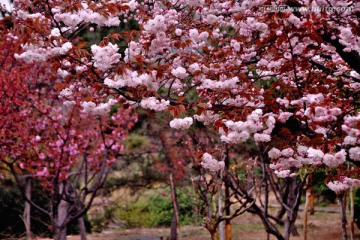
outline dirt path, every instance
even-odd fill
[[[317,211],[314,216],[308,216],[308,240],[337,240],[341,239],[341,227],[339,214],[335,213],[336,206],[328,208],[321,212]],[[169,229],[165,228],[146,229],[115,230],[108,230],[101,233],[88,235],[88,240],[132,240],[143,239],[140,237],[148,237],[142,240],[155,240],[155,237],[163,237],[164,240],[169,236]],[[259,219],[251,214],[247,213],[240,216],[232,222],[233,230],[233,240],[264,240],[268,238]],[[185,226],[180,228],[180,240],[206,240],[210,239],[207,230],[200,226]],[[299,217],[296,224],[300,237],[291,237],[292,240],[303,240],[303,212],[299,212]],[[360,230],[356,228],[354,240],[360,240]],[[80,236],[69,236],[67,240],[80,240]],[[269,240],[274,240],[277,239],[271,236]],[[49,240],[39,238],[37,240]]]

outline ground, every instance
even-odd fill
[[[308,217],[308,240],[337,240],[341,239],[341,224],[339,214],[332,212],[337,210],[337,206],[336,205],[325,208],[318,208],[314,215]],[[169,229],[165,228],[157,228],[153,229],[109,230],[99,233],[88,235],[88,240],[135,240],[139,239],[148,240],[156,239],[150,237],[158,237],[162,236],[164,240],[169,236]],[[232,221],[233,231],[233,240],[266,240],[267,236],[259,219],[251,214],[247,213],[240,216],[236,219]],[[206,240],[210,239],[207,230],[199,226],[184,226],[180,228],[180,240]],[[300,240],[304,239],[303,230],[303,218],[304,212],[300,212],[296,224],[300,237],[291,237],[292,240]],[[354,240],[360,240],[360,231],[355,225],[355,236]],[[79,240],[80,236],[69,236],[67,240]],[[270,236],[270,240],[275,240],[276,238]],[[43,238],[36,238],[39,240],[48,240]],[[348,234],[350,232],[348,228]]]

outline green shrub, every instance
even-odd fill
[[[153,194],[145,200],[140,201],[133,203],[128,204],[124,206],[117,208],[114,214],[114,218],[118,221],[123,222],[124,226],[129,228],[140,227],[147,227],[170,226],[173,213],[173,207],[170,192],[171,191],[167,190],[164,195],[159,193]],[[179,191],[178,194],[178,198],[179,220],[181,225],[196,224],[200,222],[200,219],[197,218],[193,207],[194,199]]]

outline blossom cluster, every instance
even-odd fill
[[[191,128],[190,127],[193,123],[193,119],[191,117],[187,117],[182,119],[180,118],[176,118],[169,122],[170,126],[170,127],[179,130],[183,130]]]
[[[36,62],[43,62],[47,60],[52,57],[59,55],[63,55],[67,53],[68,51],[72,49],[72,44],[69,42],[65,42],[59,47],[47,47],[47,48],[30,44],[23,45],[24,52],[20,54],[15,54],[15,58],[20,59],[24,61],[29,63]]]
[[[76,88],[67,83],[59,95],[69,101],[63,104],[69,106],[81,102],[84,112],[99,113],[109,109],[108,98],[126,101],[154,111],[165,111],[171,103],[178,103],[185,107],[187,118],[175,118],[169,123],[172,128],[180,130],[188,129],[195,119],[219,131],[221,141],[235,145],[253,139],[258,146],[264,145],[270,148],[285,143],[283,149],[272,148],[268,153],[272,162],[270,166],[279,177],[292,177],[295,171],[305,165],[324,165],[331,168],[338,168],[349,158],[353,161],[360,161],[360,116],[357,110],[355,97],[360,87],[359,70],[346,55],[359,53],[359,37],[353,26],[357,26],[356,7],[343,12],[290,12],[286,14],[261,12],[269,3],[263,0],[253,1],[248,0],[238,1],[170,0],[165,3],[151,0],[144,1],[117,1],[83,2],[70,13],[66,4],[59,6],[51,4],[51,14],[31,13],[21,10],[17,11],[18,19],[25,23],[36,21],[43,24],[44,36],[37,34],[36,41],[24,41],[23,51],[15,57],[28,61],[45,61],[54,56],[61,55],[67,59],[56,65],[59,80],[82,82],[82,86]],[[78,46],[79,33],[86,30],[92,31],[107,26],[115,26],[134,18],[140,27],[133,31],[116,34],[115,40],[120,36],[127,40],[123,56],[111,34],[100,43],[92,44],[90,52]],[[326,9],[330,3],[323,1],[301,1],[304,9]],[[72,99],[78,90],[96,95],[97,100]],[[88,89],[89,82],[96,84],[103,83],[104,88],[96,93]],[[330,1],[334,7],[347,7],[350,1]],[[204,154],[203,161],[215,163],[216,159]],[[326,32],[323,25],[324,20],[330,23]],[[283,134],[290,139],[280,139]],[[281,21],[278,20],[277,14],[281,14]]]
[[[315,122],[322,122],[333,121],[337,120],[337,117],[342,114],[342,113],[341,109],[337,108],[332,108],[326,107],[326,108],[319,106],[318,106],[313,109],[309,108],[306,110],[305,115],[306,116],[310,118]]]
[[[97,107],[95,103],[90,101],[88,102],[82,102],[81,105],[83,108],[83,112],[86,113],[94,114],[99,115],[106,114],[110,111],[111,107],[112,106],[117,103],[117,100],[113,99],[109,99],[108,102],[104,103],[100,103]]]
[[[157,83],[153,81],[153,76],[147,73],[139,75],[138,71],[134,71],[126,70],[123,75],[115,75],[112,79],[109,77],[104,80],[104,84],[109,87],[112,88],[121,88],[126,86],[130,87],[134,87],[141,86],[141,85],[146,86],[150,89],[155,90],[157,90],[158,86],[158,84]]]
[[[142,108],[147,109],[153,110],[156,111],[162,111],[166,109],[169,106],[170,102],[169,100],[165,100],[163,99],[159,100],[154,97],[149,97],[141,100],[140,105]]]
[[[202,158],[202,162],[201,163],[202,167],[212,172],[218,172],[224,169],[225,165],[224,161],[219,161],[216,159],[211,155],[207,153],[204,153]]]
[[[242,121],[234,122],[230,120],[225,122],[226,127],[229,129],[228,134],[220,130],[221,136],[221,140],[225,142],[234,144],[244,142],[248,140],[251,136],[252,133],[256,142],[269,142],[271,139],[270,134],[275,125],[275,120],[273,116],[268,116],[265,121],[266,125],[263,124],[263,113],[261,109],[255,109],[252,113],[248,115],[246,121]],[[262,129],[264,132],[259,133]]]
[[[95,45],[91,45],[91,49],[93,56],[92,58],[94,62],[94,66],[99,69],[103,71],[105,71],[112,67],[112,65],[120,61],[120,59],[121,55],[118,53],[119,49],[117,45],[110,43],[108,43],[108,45],[104,47],[102,47]]]
[[[332,181],[328,183],[327,184],[328,187],[333,191],[337,193],[340,193],[345,191],[351,188],[352,187],[359,187],[360,185],[360,180],[358,179],[354,179],[346,177],[343,177],[342,180],[338,181]]]
[[[291,148],[287,148],[282,150],[276,148],[272,148],[268,153],[269,159],[275,160],[274,163],[270,164],[270,168],[277,170],[284,170],[292,168],[298,169],[305,165],[319,165],[323,164],[331,168],[335,168],[342,164],[346,161],[346,151],[343,149],[338,152],[334,153],[328,153],[324,154],[322,150],[311,148],[313,147],[308,147],[299,145],[296,152]]]

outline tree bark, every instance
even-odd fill
[[[351,240],[354,240],[354,230],[355,232],[354,225],[355,221],[354,220],[354,190],[352,186],[350,189],[350,236]]]
[[[64,224],[68,214],[69,204],[69,203],[62,199],[61,198],[59,205],[58,204],[57,215],[56,223],[55,236],[60,238],[58,239],[61,240],[65,240],[66,238],[66,230],[67,232],[66,224]],[[65,186],[61,185],[60,192],[61,193],[63,189],[61,189]]]
[[[342,194],[338,194],[338,198],[340,206],[341,223],[342,229],[342,240],[347,240],[347,232],[346,227],[347,223],[346,216],[346,194],[344,193],[340,193]]]
[[[314,204],[314,196],[312,192],[312,186],[311,188],[309,198],[309,199],[310,215],[314,215],[315,211]]]
[[[310,194],[308,193],[308,189],[306,192],[306,197],[304,211],[304,219],[303,223],[304,233],[304,240],[307,240],[307,234],[308,220],[308,216],[309,200]]]
[[[57,226],[54,233],[53,239],[56,240],[66,240],[66,228],[65,228],[61,226]]]
[[[217,231],[212,231],[214,232],[210,232],[211,236],[211,240],[219,240],[219,236]]]
[[[218,217],[221,218],[223,216],[222,209],[223,202],[222,197],[222,181],[218,186]],[[225,221],[221,221],[219,224],[219,240],[225,240],[224,222]]]
[[[231,203],[230,200],[230,190],[229,186],[225,184],[225,212],[226,216],[230,216],[231,213],[230,208]],[[231,222],[230,220],[226,220],[225,223],[225,239],[228,240],[232,240],[232,227]],[[225,164],[225,168],[228,169],[229,169],[229,162],[228,153],[226,152]]]
[[[267,218],[262,210],[256,205],[255,204],[252,208],[252,212],[253,212],[259,216],[262,221],[264,226],[267,233],[274,235],[277,239],[278,240],[285,240],[284,236],[279,232],[275,225],[271,222],[269,218]]]
[[[289,179],[288,177],[289,193],[288,198],[286,203],[287,207],[286,212],[286,216],[284,228],[284,236],[285,240],[289,240],[290,238],[291,233],[296,236],[299,235],[296,230],[295,225],[294,225],[296,220],[298,209],[298,207],[300,200],[301,195],[299,191],[301,191],[300,186],[297,186],[296,179],[296,177],[290,177]]]
[[[170,240],[177,240],[178,238],[178,234],[179,216],[178,207],[177,203],[177,199],[176,188],[174,182],[173,175],[174,174],[170,173],[170,180],[171,196],[174,212],[173,217],[171,223]]]
[[[32,239],[31,226],[31,206],[29,202],[27,201],[25,201],[24,212],[24,220],[26,231],[26,238],[27,240],[31,240]],[[30,202],[31,200],[31,178],[27,178],[26,181],[25,193],[26,197]]]
[[[263,210],[255,203],[252,206],[248,211],[259,216],[267,233],[268,233],[275,236],[278,240],[285,240],[283,236],[272,222],[265,214]],[[250,196],[246,195],[244,190],[241,190],[241,187],[238,186],[235,179],[227,172],[226,172],[222,179],[223,179],[225,185],[229,186],[230,189],[235,192],[238,196],[246,198],[250,198]],[[250,202],[254,201],[251,197]]]
[[[86,230],[84,222],[84,218],[82,217],[81,216],[78,220],[79,231],[80,233],[81,240],[86,240]]]
[[[177,226],[175,213],[174,213],[171,220],[170,232],[170,236],[169,240],[176,240],[178,239],[177,232]]]
[[[309,201],[310,215],[314,215],[314,197],[312,183],[313,183],[313,179],[312,174],[309,174],[307,182],[308,182],[307,187],[306,193],[309,194],[308,199]]]

